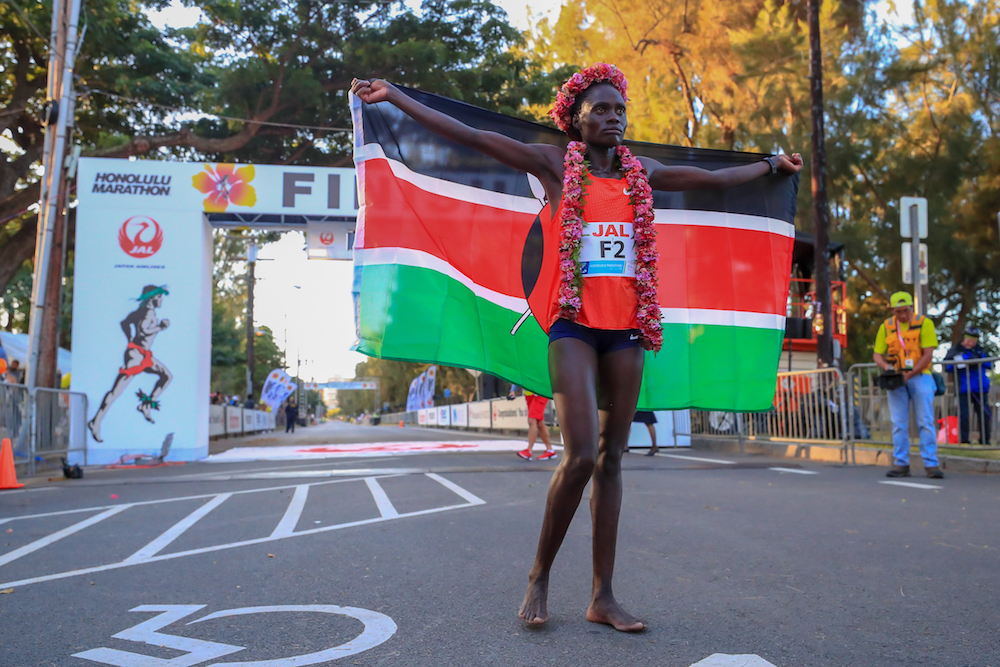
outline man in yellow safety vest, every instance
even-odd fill
[[[887,473],[887,477],[909,477],[910,473],[909,405],[912,400],[919,432],[920,450],[927,476],[934,479],[944,478],[939,466],[933,415],[933,400],[935,392],[935,383],[931,374],[932,352],[938,345],[934,324],[929,318],[913,314],[913,297],[907,292],[896,292],[890,298],[893,316],[885,320],[878,332],[874,347],[874,362],[885,371],[897,370],[903,374],[903,386],[886,391],[891,417],[894,448],[894,465]]]

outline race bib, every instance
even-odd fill
[[[589,222],[583,230],[580,259],[581,272],[584,277],[597,277],[601,276],[633,278],[635,274],[635,248],[632,223],[601,223]]]

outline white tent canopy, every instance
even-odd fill
[[[4,350],[7,356],[8,362],[16,360],[24,367],[27,361],[27,355],[28,335],[24,333],[17,334],[0,331],[0,345]],[[71,352],[60,347],[58,354],[58,358],[57,362],[58,370],[62,375],[68,375],[71,371]]]

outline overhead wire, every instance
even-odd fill
[[[193,109],[161,104],[108,92],[98,89],[89,89],[89,93],[101,94],[121,101],[154,107],[177,113],[195,113],[235,122],[258,124],[264,126],[311,130],[327,132],[353,132],[353,129],[348,128],[315,126],[249,119],[224,115]]]

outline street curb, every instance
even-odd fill
[[[810,443],[784,443],[748,440],[743,440],[743,450],[746,454],[830,462],[845,464],[844,451],[841,446]],[[981,459],[954,455],[939,455],[941,467],[944,471],[961,472],[1000,473],[1000,460]],[[858,465],[867,465],[890,466],[894,463],[891,450],[861,446],[855,446],[854,462]],[[726,453],[741,453],[739,441],[726,440],[691,436],[691,448]],[[911,464],[917,469],[923,469],[918,456]]]

